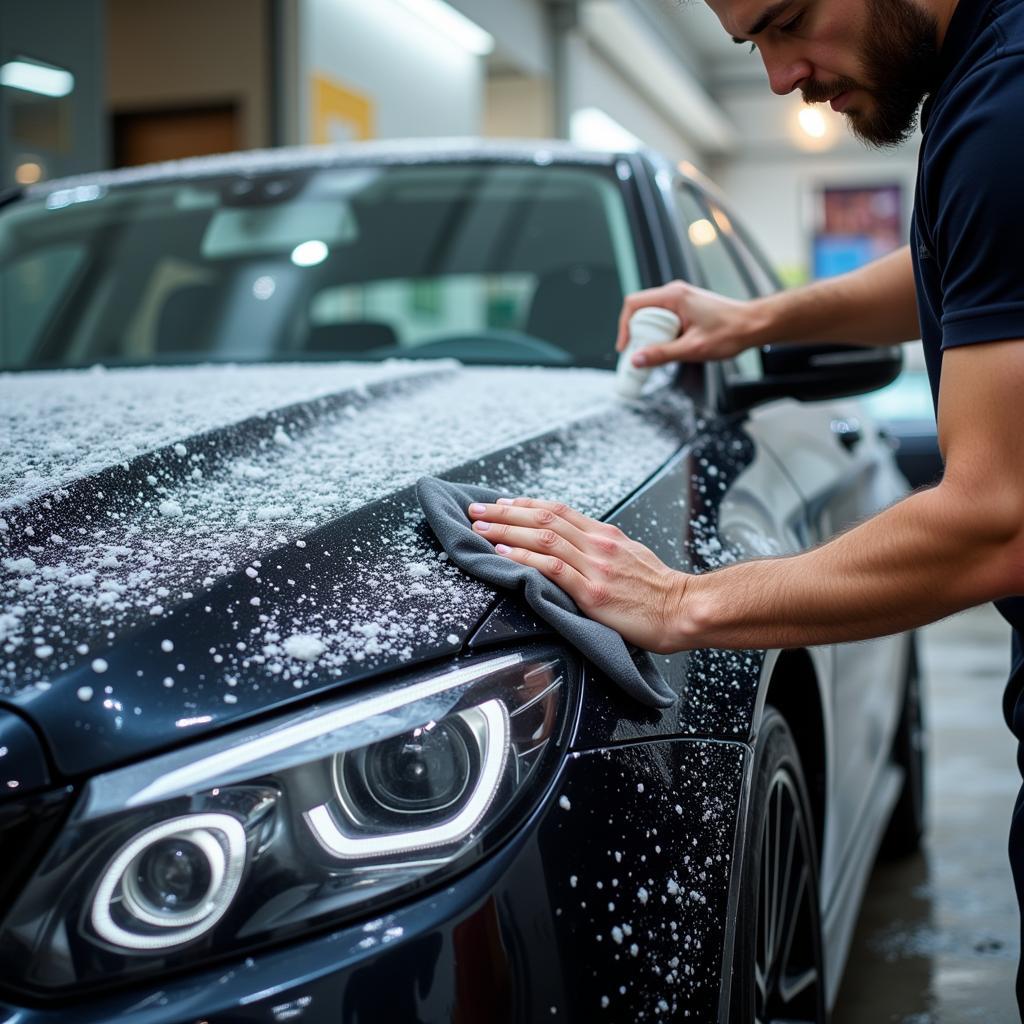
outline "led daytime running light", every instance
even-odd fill
[[[244,828],[236,818],[228,814],[208,813],[180,817],[159,824],[138,835],[115,856],[102,876],[93,901],[90,920],[98,935],[115,945],[136,950],[151,950],[178,946],[207,932],[226,912],[239,887],[246,859],[246,838]],[[179,836],[194,844],[207,856],[211,872],[211,881],[201,904],[191,912],[163,920],[147,911],[131,896],[124,900],[125,909],[141,923],[167,929],[166,935],[133,933],[115,922],[110,911],[112,899],[127,870],[138,856],[159,841],[174,836]],[[212,833],[223,835],[227,851]]]
[[[349,836],[340,829],[326,804],[317,805],[303,815],[318,842],[332,855],[344,860],[372,858],[450,845],[467,837],[484,817],[501,783],[510,744],[509,715],[501,700],[491,700],[477,707],[486,724],[486,737],[483,763],[476,789],[461,811],[451,819],[430,828],[378,836]]]

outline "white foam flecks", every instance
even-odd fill
[[[663,463],[679,443],[671,429],[609,399],[609,375],[594,371],[459,368],[444,362],[416,368],[424,380],[398,394],[367,397],[355,418],[338,408],[289,433],[291,444],[274,444],[269,426],[263,443],[217,449],[215,462],[204,461],[203,442],[190,444],[170,462],[204,463],[201,476],[159,468],[134,491],[95,496],[91,513],[60,530],[63,543],[0,562],[0,650],[11,656],[26,642],[35,621],[60,622],[63,636],[51,639],[63,656],[83,641],[108,642],[110,630],[173,615],[181,602],[209,591],[277,548],[299,548],[305,565],[271,588],[258,573],[259,605],[237,592],[224,598],[259,611],[248,636],[249,651],[217,650],[209,665],[292,686],[319,670],[376,658],[407,659],[418,644],[458,644],[485,608],[491,591],[441,558],[416,505],[390,517],[380,536],[336,540],[334,553],[311,541],[311,530],[413,483],[423,474],[439,474],[496,448],[545,432],[557,421],[584,416],[584,421],[557,429],[523,460],[514,447],[481,482],[505,493],[557,497],[594,516],[607,510]],[[88,394],[76,405],[66,381],[82,382],[83,374],[19,375],[19,382],[36,376],[35,403],[46,412],[45,380],[66,397],[58,415],[81,421],[65,430],[85,471],[137,454],[145,440],[167,446],[170,432],[193,435],[210,426],[211,407],[227,420],[252,411],[261,400],[270,405],[410,372],[404,367],[341,364],[329,367],[219,368],[167,371],[168,396],[156,397],[164,371],[131,371],[145,395],[130,402],[122,439],[100,459],[82,449],[118,433],[102,413],[115,399],[105,390],[113,379],[126,397],[128,371],[113,371],[87,380],[100,385],[101,398]],[[24,500],[37,489],[24,483],[30,445],[24,433],[18,459],[0,452],[0,502],[15,493]],[[72,456],[42,459],[33,478],[40,488],[81,475]],[[41,680],[49,666],[0,659],[0,688]],[[352,567],[344,588],[329,596],[316,589],[327,567]],[[282,638],[313,635],[322,646],[315,658],[305,658],[288,651]],[[493,420],[495,406],[515,408],[516,415]],[[0,400],[10,383],[0,376]],[[0,533],[0,555],[9,538]]]
[[[159,503],[158,510],[161,515],[171,518],[177,518],[182,516],[184,511],[180,503],[176,501],[168,499]]]
[[[568,797],[562,794],[559,799],[559,806],[564,810],[571,810],[571,803]]]
[[[325,650],[325,645],[319,637],[312,635],[295,634],[285,639],[282,645],[285,653],[289,656],[305,662],[315,662]]]
[[[106,672],[108,668],[108,662],[102,658],[95,658],[91,664],[92,670],[98,674],[102,674]]]
[[[16,506],[33,497],[170,443],[178,461],[189,457],[189,448],[179,439],[260,414],[285,405],[410,372],[406,363],[239,367],[235,366],[119,369],[97,374],[88,369],[0,375],[0,434],[10,441],[0,448],[0,505]]]
[[[32,558],[25,557],[21,558],[4,558],[0,564],[11,573],[22,576],[27,576],[32,574],[36,568],[36,563]]]

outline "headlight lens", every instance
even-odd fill
[[[156,971],[274,939],[367,910],[365,905],[433,882],[488,850],[520,822],[550,778],[568,737],[574,687],[568,655],[550,648],[530,653],[475,659],[444,675],[419,678],[298,714],[278,725],[202,744],[96,778],[86,788],[61,836],[14,907],[0,933],[0,969],[12,984],[48,992]]]
[[[180,945],[211,929],[227,910],[238,889],[246,859],[246,833],[237,818],[224,814],[199,814],[173,819],[145,830],[120,850],[103,873],[92,902],[90,919],[97,936],[125,949],[152,950]]]

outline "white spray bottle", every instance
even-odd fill
[[[629,322],[629,338],[627,346],[620,355],[616,373],[617,378],[616,385],[618,396],[628,399],[636,399],[640,397],[652,368],[633,366],[632,356],[638,351],[649,346],[670,342],[680,335],[681,323],[679,317],[667,309],[652,306],[642,308],[632,315]]]

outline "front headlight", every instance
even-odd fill
[[[46,993],[148,973],[243,950],[366,911],[368,901],[392,900],[463,867],[502,840],[527,815],[550,780],[568,735],[574,676],[567,655],[550,648],[529,653],[478,658],[444,674],[417,678],[301,712],[281,723],[194,746],[91,780],[57,842],[11,911],[0,933],[0,970],[10,984]]]

